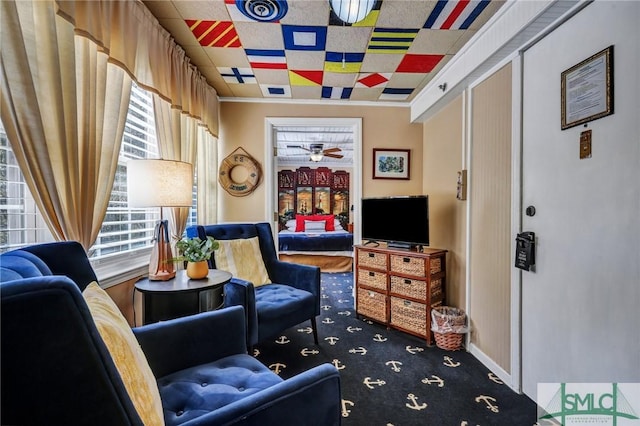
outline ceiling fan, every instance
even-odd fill
[[[337,147],[323,149],[323,144],[319,143],[314,144],[310,144],[308,148],[304,146],[300,145],[287,145],[288,148],[299,148],[304,150],[310,153],[309,155],[310,161],[318,162],[321,161],[324,156],[338,159],[343,158],[343,155],[337,153],[341,151],[341,149]],[[306,154],[296,154],[299,155],[308,155]]]

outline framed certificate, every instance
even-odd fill
[[[614,91],[613,68],[613,44],[605,49],[564,71],[561,75],[561,126],[562,130],[613,114],[614,107],[613,96]]]

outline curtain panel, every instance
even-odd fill
[[[218,100],[216,91],[208,84],[206,80],[190,62],[183,49],[177,45],[170,35],[159,23],[142,2],[137,0],[123,1],[95,0],[55,0],[58,7],[58,14],[73,23],[76,32],[91,39],[107,52],[111,61],[118,63],[134,77],[138,84],[162,97],[174,108],[200,121],[212,135],[218,137]]]
[[[189,163],[195,168],[198,142],[198,124],[195,119],[174,108],[158,96],[154,94],[153,98],[156,133],[161,159],[181,161]],[[185,230],[190,208],[186,207],[172,207],[170,211],[169,228],[173,234],[171,240],[173,247],[178,239],[180,239]]]
[[[131,80],[123,69],[108,62],[108,58],[91,40],[75,36],[72,26],[65,20],[56,15],[52,2],[0,1],[1,46],[0,51],[0,114],[17,160],[36,203],[56,240],[77,240],[87,250],[92,246],[100,230],[107,208],[115,174],[129,101]]]

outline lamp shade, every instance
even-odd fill
[[[322,160],[324,155],[323,154],[322,152],[314,152],[310,154],[310,160],[314,162],[318,162]]]
[[[334,12],[343,22],[352,24],[363,20],[371,11],[375,3],[375,0],[330,0],[330,4]]]
[[[128,202],[130,207],[188,207],[192,205],[193,197],[193,168],[191,164],[179,161],[155,159],[145,159],[143,160],[131,160],[127,162],[127,181]]]

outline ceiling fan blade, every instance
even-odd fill
[[[339,159],[344,157],[343,155],[328,153],[326,153],[325,151],[324,156],[332,158],[336,158]]]
[[[339,152],[341,151],[341,149],[337,147],[332,147],[334,148],[330,148],[326,149],[323,151],[324,153]]]

